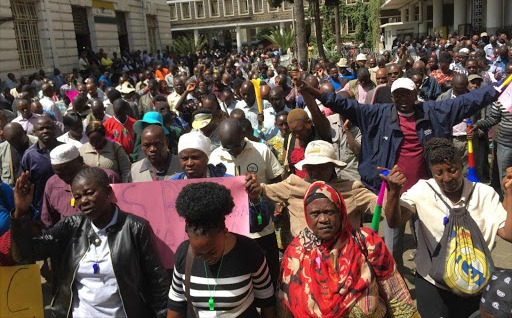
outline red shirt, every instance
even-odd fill
[[[421,179],[428,179],[427,167],[423,155],[423,148],[419,141],[416,130],[416,118],[414,114],[412,116],[406,117],[399,115],[399,119],[401,130],[404,136],[401,144],[398,149],[397,164],[408,179],[402,189],[402,193],[406,191]]]
[[[132,127],[136,121],[134,118],[128,116],[126,121],[123,126],[115,117],[108,118],[103,124],[105,128],[107,138],[120,144],[125,150],[127,154],[131,155],[134,150],[134,146],[136,138],[136,134]]]

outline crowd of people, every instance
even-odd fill
[[[42,274],[53,288],[52,312],[58,317],[447,317],[511,317],[512,296],[511,271],[494,268],[490,253],[498,236],[512,243],[512,113],[498,99],[512,73],[512,43],[504,33],[490,36],[485,33],[469,37],[450,34],[447,39],[428,37],[422,39],[400,38],[393,43],[393,50],[375,54],[355,53],[335,60],[311,59],[309,63],[284,58],[276,51],[247,50],[234,55],[215,50],[175,58],[172,54],[139,52],[116,54],[82,52],[73,72],[64,75],[56,68],[51,76],[42,71],[20,79],[11,73],[0,84],[0,267],[43,260]],[[204,180],[187,186],[177,195],[176,212],[185,220],[188,239],[175,250],[173,270],[162,267],[156,248],[154,234],[148,222],[111,203],[112,183],[170,181],[191,178]],[[224,223],[234,207],[232,193],[222,185],[208,182],[208,178],[244,176],[249,199],[249,236],[231,233]],[[410,222],[416,246],[414,278],[416,302],[412,298],[402,275],[409,271],[403,264],[405,223]],[[384,205],[384,238],[362,224],[373,215],[383,181],[387,188]],[[445,251],[461,236],[466,237],[463,254],[451,263]],[[468,181],[468,155],[474,155],[477,182]]]

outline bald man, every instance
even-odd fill
[[[3,132],[5,142],[0,143],[0,174],[2,182],[14,186],[16,179],[20,176],[23,171],[21,168],[21,160],[26,150],[38,141],[37,137],[27,135],[22,126],[18,123],[12,123],[12,122],[5,125]]]
[[[421,96],[425,96],[427,100],[435,100],[441,95],[442,91],[440,86],[436,80],[432,77],[428,76],[426,70],[426,65],[423,61],[419,60],[413,64],[412,68],[417,71],[421,73],[423,77],[423,81],[420,87],[420,89],[422,92]]]
[[[141,132],[141,147],[146,157],[143,159],[138,161],[132,165],[130,174],[128,178],[128,182],[137,182],[158,181],[169,180],[171,176],[182,171],[179,159],[169,151],[167,138],[161,125],[149,125]]]
[[[246,117],[251,123],[254,129],[261,130],[261,124],[258,120],[258,114],[259,112],[253,83],[249,81],[244,81],[241,87],[240,91],[242,99],[236,104],[236,108],[242,109],[245,113]],[[263,109],[271,107],[270,101],[262,100],[262,105]]]

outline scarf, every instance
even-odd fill
[[[282,263],[281,284],[281,294],[283,301],[295,317],[342,317],[348,315],[356,302],[363,296],[368,296],[370,292],[370,284],[372,280],[372,274],[366,262],[366,258],[352,235],[352,228],[348,220],[345,203],[340,193],[330,185],[318,180],[310,186],[304,197],[304,211],[307,222],[307,205],[320,198],[327,198],[336,206],[341,223],[339,230],[330,240],[326,241],[321,240],[310,230],[311,224],[298,235],[286,250]],[[393,270],[393,266],[389,267],[390,261],[386,258],[379,258],[378,253],[382,253],[381,248],[376,248],[371,254],[376,254],[376,262],[383,267],[376,276],[390,276]],[[373,242],[373,233],[364,231],[368,234],[366,242],[367,246]],[[391,260],[391,265],[395,264]]]

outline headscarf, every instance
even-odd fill
[[[285,304],[291,311],[295,317],[342,317],[348,315],[355,303],[363,296],[368,296],[370,292],[370,284],[372,280],[372,273],[366,262],[366,258],[352,234],[352,228],[348,220],[346,206],[340,193],[330,185],[320,180],[311,184],[304,197],[304,212],[307,221],[307,205],[320,198],[326,198],[333,203],[338,211],[341,222],[340,230],[331,239],[326,241],[318,239],[309,228],[305,228],[287,249],[282,263],[281,284],[281,296]],[[384,252],[385,248],[384,244],[376,244],[372,249],[369,256],[372,260],[376,274],[380,278],[389,278],[394,269],[394,262],[389,254]],[[366,246],[373,244],[373,232],[363,230],[366,237]]]

